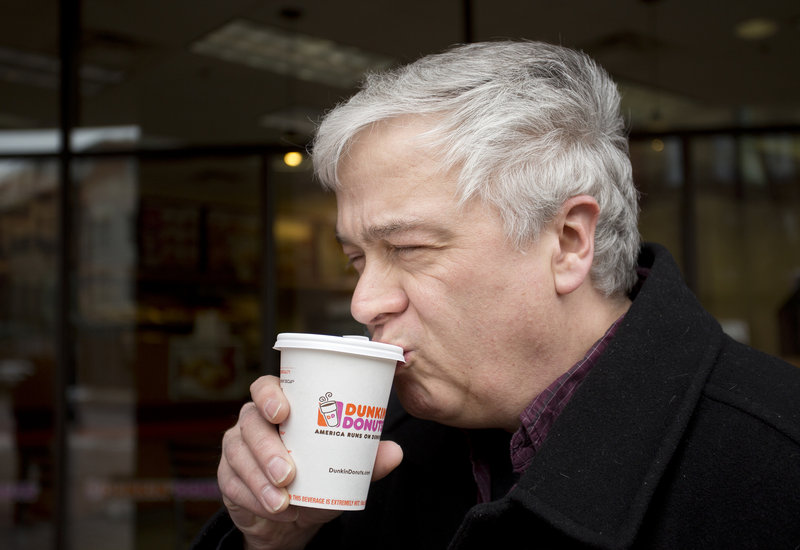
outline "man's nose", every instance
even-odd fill
[[[358,281],[351,300],[351,313],[355,320],[364,325],[373,325],[382,323],[390,315],[404,311],[409,303],[405,292],[396,277],[391,270],[377,266],[365,268]]]

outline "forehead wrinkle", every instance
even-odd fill
[[[396,234],[410,232],[416,230],[424,231],[441,238],[450,236],[450,231],[442,227],[437,226],[423,220],[414,218],[397,219],[378,224],[368,226],[361,231],[359,236],[365,242],[374,242],[384,240]],[[336,240],[341,244],[347,244],[351,242],[348,238],[341,234],[337,231]]]

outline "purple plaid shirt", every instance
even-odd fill
[[[510,442],[511,464],[514,474],[519,475],[527,469],[553,424],[585,377],[605,350],[615,334],[624,315],[615,321],[602,337],[592,346],[583,358],[557,379],[531,402],[520,416],[522,425],[513,435]],[[480,459],[478,455],[473,452],[473,472],[478,488],[479,503],[492,500],[492,470],[490,464]]]

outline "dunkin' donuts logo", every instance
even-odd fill
[[[338,428],[362,432],[373,432],[379,435],[382,430],[386,409],[382,407],[371,406],[334,400],[332,392],[328,392],[319,398],[317,425],[326,428]],[[317,433],[325,433],[329,435],[345,435],[339,432],[333,433],[326,433],[328,431],[317,430]]]

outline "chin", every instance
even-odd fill
[[[406,377],[399,377],[395,379],[395,389],[399,399],[405,410],[413,416],[421,419],[441,422],[440,417],[440,412],[431,394],[418,384]]]
[[[460,416],[461,408],[455,411],[448,408],[441,398],[441,392],[432,392],[407,378],[402,380],[395,379],[395,390],[403,407],[410,415],[423,420],[432,421],[441,424],[456,427],[464,427],[463,420]]]

